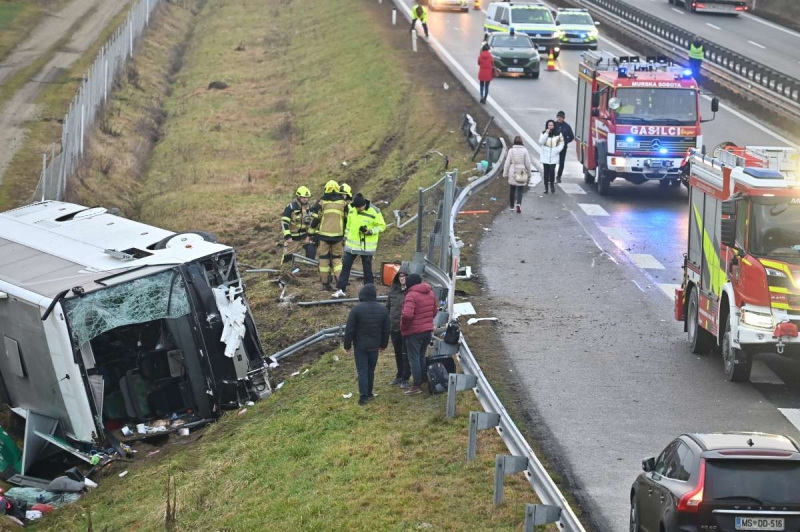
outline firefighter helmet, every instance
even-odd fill
[[[309,188],[305,186],[301,186],[297,188],[295,192],[295,196],[299,197],[310,198],[311,196],[311,192]]]
[[[350,186],[346,183],[341,183],[339,187],[339,193],[345,196],[345,197],[352,198],[352,190]]]
[[[325,184],[324,191],[326,193],[338,193],[339,191],[339,185],[336,181],[332,180],[330,180]]]

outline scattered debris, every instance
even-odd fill
[[[284,386],[285,382],[283,381],[278,384],[277,384],[275,389],[277,390],[282,388]]]
[[[443,84],[443,87],[445,91],[449,90],[449,86],[445,81]]]
[[[149,452],[147,456],[150,457],[154,456],[154,455],[159,453],[161,451],[159,450],[155,450],[150,452]]]
[[[245,406],[250,407],[254,406],[256,404],[252,401],[247,401],[245,404]]]
[[[344,394],[341,396],[345,399],[349,399],[352,398],[353,394],[352,391],[351,393],[345,394]]]
[[[247,408],[242,408],[244,409],[239,410],[237,414],[237,416],[239,416],[247,412]]]
[[[235,48],[235,52],[236,51],[242,52],[240,51],[245,51],[245,47],[243,43],[241,43]]]
[[[490,201],[497,201],[497,198],[493,196],[491,196],[490,199]]]
[[[470,266],[465,266],[458,269],[456,277],[457,280],[468,280],[472,278],[472,270]]]
[[[458,214],[462,215],[469,215],[469,214],[473,215],[486,214],[490,214],[490,210],[471,210],[467,211],[459,211]]]
[[[128,473],[127,469],[126,471],[121,472],[118,476],[120,478],[121,478],[125,477]]]
[[[345,161],[343,161],[342,164],[343,167],[347,167],[348,165],[349,164]]]
[[[188,428],[181,428],[178,433],[181,436],[189,436],[190,432],[190,429]]]
[[[212,81],[208,86],[208,90],[223,90],[229,87],[225,82],[219,81]]]
[[[340,360],[338,355],[333,355],[333,357],[332,357],[334,361],[338,362]]]
[[[494,317],[489,317],[487,318],[470,318],[467,322],[468,325],[472,325],[482,321],[498,321],[498,318]]]
[[[308,367],[306,370],[302,372],[302,375],[304,375],[310,371],[310,370]]]
[[[291,376],[293,377],[296,376],[300,374],[300,373],[299,369],[298,371],[291,373],[290,377]]]

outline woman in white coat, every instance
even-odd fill
[[[507,155],[504,166],[503,175],[508,181],[510,188],[509,203],[511,211],[516,210],[517,213],[521,213],[522,194],[530,179],[532,163],[528,151],[524,146],[520,136],[515,136],[512,147]]]
[[[564,139],[561,134],[556,132],[554,119],[546,121],[546,127],[539,140],[541,151],[540,159],[544,170],[545,195],[548,193],[548,189],[555,194],[555,176],[556,166],[559,161],[559,154],[565,147]]]

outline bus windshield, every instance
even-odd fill
[[[800,258],[800,198],[753,198],[751,221],[750,251],[753,255],[763,257]]]
[[[617,88],[615,95],[620,101],[620,105],[616,112],[616,123],[621,124],[684,125],[688,126],[696,124],[698,116],[697,111],[697,95],[694,89],[668,88]]]

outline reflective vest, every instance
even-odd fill
[[[344,250],[355,254],[370,255],[374,255],[377,249],[379,234],[385,230],[386,224],[379,209],[368,203],[366,207],[361,213],[354,207],[350,206],[347,218],[347,235]],[[362,233],[360,228],[365,226],[368,230],[368,233]]]
[[[422,6],[414,6],[412,9],[412,21],[419,19],[424,25],[426,22],[428,13],[426,8]],[[422,15],[420,16],[417,15],[417,9],[421,7]]]
[[[702,44],[697,48],[692,42],[689,49],[689,55],[688,53],[690,59],[699,60],[704,60],[704,48]]]
[[[284,237],[289,236],[296,240],[300,240],[306,236],[314,233],[314,230],[310,227],[313,217],[308,205],[303,206],[296,201],[292,201],[285,209],[281,219],[282,229]]]
[[[319,236],[327,240],[334,239],[342,240],[344,235],[345,211],[347,207],[344,199],[336,200],[320,200],[320,213],[319,211],[320,220],[317,232]]]

